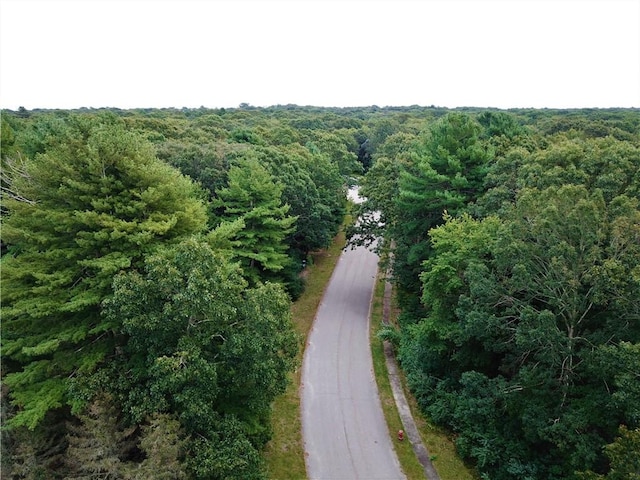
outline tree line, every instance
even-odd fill
[[[400,128],[385,138],[372,155],[372,165],[362,182],[362,193],[367,199],[360,212],[366,220],[353,232],[353,243],[365,243],[382,236],[379,248],[391,266],[402,312],[398,326],[380,333],[394,342],[412,389],[427,417],[453,431],[459,454],[478,468],[482,478],[502,479],[636,478],[640,471],[640,200],[640,118],[637,111],[469,111],[447,112],[418,133]]]
[[[175,111],[3,112],[2,121],[2,472],[3,478],[265,478],[262,449],[270,437],[270,405],[275,396],[283,392],[299,346],[290,314],[290,303],[305,287],[300,272],[309,253],[328,246],[343,221],[349,177],[363,169],[339,130],[306,130],[240,110],[226,119],[224,112],[210,112],[192,117]]]
[[[350,232],[353,244],[377,241],[377,248],[392,270],[402,313],[398,327],[380,332],[394,341],[412,389],[426,415],[454,433],[459,453],[489,479],[620,478],[638,468],[639,376],[640,117],[637,110],[508,110],[409,107],[325,108],[288,105],[260,108],[243,105],[236,109],[97,109],[2,112],[2,259],[2,476],[9,478],[265,478],[261,451],[270,437],[270,403],[284,388],[298,347],[288,306],[305,288],[300,273],[311,252],[327,246],[344,220],[346,187],[359,180],[366,201],[360,207],[361,222]]]

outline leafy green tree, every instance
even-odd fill
[[[464,345],[460,338],[465,338],[456,311],[460,295],[467,293],[469,286],[464,276],[471,265],[480,262],[492,254],[493,248],[503,223],[496,217],[489,217],[480,222],[466,215],[455,218],[447,215],[444,219],[446,224],[433,229],[429,233],[435,254],[423,264],[423,271],[420,277],[423,285],[422,292],[422,300],[425,310],[425,316],[417,324],[408,326],[403,337],[407,348],[403,358],[403,363],[410,372],[431,372],[432,377],[425,377],[415,386],[420,395],[425,389],[434,388],[437,379],[443,376],[457,378],[466,369],[480,369],[493,361],[493,357],[488,359],[473,345]]]
[[[479,199],[480,213],[498,211],[504,203],[514,202],[518,191],[523,188],[532,188],[543,189],[553,186],[558,187],[569,184],[582,185],[590,190],[597,189],[601,190],[605,201],[608,203],[621,194],[637,198],[640,175],[640,150],[632,142],[620,141],[611,137],[599,139],[573,139],[561,138],[543,148],[536,150],[516,146],[510,149],[493,163],[487,176],[487,192]]]
[[[119,271],[141,266],[143,257],[159,245],[199,231],[205,227],[206,212],[193,183],[165,164],[157,160],[150,145],[135,134],[127,132],[116,118],[70,117],[63,134],[45,152],[28,161],[23,175],[13,178],[13,185],[20,198],[2,198],[10,213],[3,221],[2,238],[11,248],[11,253],[2,258],[2,336],[6,384],[18,413],[7,422],[11,426],[36,427],[48,411],[70,403],[67,389],[71,378],[89,374],[114,350],[117,340],[114,334],[121,324],[117,318],[106,320],[100,315],[100,303],[112,293],[112,278]]]
[[[578,472],[577,477],[581,480],[640,480],[640,428],[629,430],[626,426],[622,425],[619,429],[618,435],[613,443],[606,445],[604,449],[610,464],[610,468],[607,474],[597,474],[592,471]]]
[[[337,233],[345,214],[346,181],[342,175],[339,166],[325,154],[308,144],[306,148],[297,152],[291,158],[298,166],[300,177],[294,185],[285,183],[285,190],[283,195],[292,207],[292,213],[299,216],[298,221],[302,219],[302,223],[293,235],[297,236],[292,239],[304,255],[311,251],[327,247]],[[272,164],[272,171],[275,176],[279,170],[278,164]],[[299,185],[300,181],[306,182],[307,175],[309,181],[307,186]]]
[[[13,157],[16,153],[16,147],[15,142],[16,142],[14,129],[3,115],[0,121],[0,157],[3,159],[7,157]]]
[[[434,419],[449,424],[458,432],[459,451],[475,460],[493,478],[508,478],[517,473],[522,478],[561,478],[587,465],[596,466],[602,461],[598,449],[611,438],[618,423],[636,425],[639,393],[630,376],[638,367],[630,348],[613,346],[625,341],[637,342],[640,335],[636,319],[640,313],[637,261],[640,256],[637,241],[639,218],[635,200],[620,196],[607,205],[598,189],[592,194],[583,186],[568,185],[557,188],[521,191],[516,206],[500,220],[491,216],[479,222],[468,217],[451,218],[441,227],[431,231],[434,254],[424,265],[422,277],[426,318],[404,330],[401,355],[419,399]],[[609,343],[611,347],[594,352],[594,346]]]
[[[290,207],[282,202],[283,185],[274,181],[268,171],[256,160],[247,159],[231,167],[228,174],[228,185],[216,191],[217,198],[213,199],[213,204],[222,211],[221,220],[228,221],[242,219],[246,227],[236,236],[237,243],[234,253],[240,258],[246,275],[255,282],[283,269],[289,261],[285,239],[293,230],[296,217],[287,216]]]
[[[358,162],[357,155],[348,149],[347,141],[334,133],[315,130],[313,136],[307,146],[317,148],[322,154],[327,156],[331,163],[337,166],[339,172],[347,182],[350,176],[363,173],[363,169],[362,164]]]
[[[621,341],[620,343],[600,345],[595,351],[589,362],[589,374],[607,384],[614,406],[623,414],[619,422],[636,429],[640,424],[640,386],[637,380],[637,374],[640,369],[640,342]]]
[[[395,226],[399,219],[397,214],[396,201],[398,193],[398,175],[401,170],[401,162],[396,159],[382,157],[377,159],[362,180],[359,191],[362,202],[356,206],[356,217],[359,221],[351,226],[348,231],[350,245],[363,245],[370,246],[376,244],[380,251],[384,250],[388,251],[393,240],[391,236]]]
[[[337,232],[344,215],[344,199],[345,195],[344,180],[335,164],[314,145],[310,144],[306,147],[296,144],[276,147],[259,147],[246,152],[242,159],[252,161],[256,160],[267,169],[273,178],[277,179],[282,188],[281,201],[290,207],[288,214],[297,218],[292,230],[288,236],[286,243],[290,246],[292,256],[305,257],[311,251],[326,247]]]
[[[290,302],[282,287],[272,283],[249,289],[238,264],[230,262],[228,254],[213,250],[204,242],[192,239],[148,257],[144,273],[131,272],[117,277],[114,284],[114,296],[105,303],[107,319],[121,319],[129,341],[121,357],[110,366],[108,378],[114,378],[117,372],[128,372],[110,386],[133,422],[137,422],[154,413],[168,413],[178,419],[189,439],[185,445],[191,478],[261,478],[263,474],[259,451],[269,438],[270,405],[275,396],[284,391],[297,347],[289,310]]]
[[[309,143],[305,148],[297,143],[281,146],[261,146],[246,150],[240,158],[251,161],[256,160],[267,169],[282,187],[281,202],[290,207],[287,213],[290,217],[295,217],[296,221],[284,241],[290,261],[277,275],[284,282],[293,300],[303,291],[304,284],[299,275],[303,262],[311,251],[327,247],[339,229],[345,212],[345,179],[340,173],[338,166],[314,145]]]
[[[389,252],[394,241],[394,234],[397,230],[397,223],[402,221],[398,214],[397,201],[399,193],[399,178],[400,172],[409,169],[415,159],[414,151],[419,143],[417,136],[399,132],[386,138],[385,142],[378,147],[374,162],[361,180],[359,186],[359,194],[362,202],[357,205],[355,215],[359,219],[357,223],[349,227],[347,232],[350,245],[375,245],[384,261],[385,257],[384,252]]]
[[[185,140],[178,141],[166,141],[158,146],[158,157],[177,168],[183,173],[199,183],[212,196],[216,189],[221,188],[225,185],[227,172],[229,168],[228,153],[233,151],[233,146],[222,142],[213,143],[208,140],[202,141],[195,144]]]
[[[305,258],[312,251],[327,247],[336,233],[337,228],[335,215],[325,201],[324,195],[317,187],[310,174],[297,162],[287,162],[277,166],[279,179],[284,183],[283,198],[287,205],[291,205],[290,214],[296,217],[295,230],[290,233],[289,242],[291,249],[299,253],[301,258]]]

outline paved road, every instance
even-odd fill
[[[331,278],[310,333],[303,363],[301,408],[308,478],[315,480],[391,480],[404,479],[385,424],[373,372],[369,343],[369,311],[377,270],[378,256],[361,247],[343,252]]]

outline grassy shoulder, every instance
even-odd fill
[[[300,340],[300,346],[295,371],[291,373],[289,385],[285,393],[274,400],[272,416],[273,437],[266,447],[265,456],[267,464],[268,477],[273,480],[298,479],[306,479],[306,471],[300,412],[300,404],[299,387],[301,379],[302,362],[306,340],[323,294],[346,242],[343,227],[329,248],[312,255],[313,263],[307,267],[306,278],[306,287],[303,294],[292,306],[292,315]],[[344,225],[352,220],[347,218]]]
[[[376,335],[382,324],[383,316],[384,280],[383,276],[379,275],[374,293],[371,318],[371,347],[375,374],[383,410],[400,463],[405,474],[409,480],[425,478],[424,470],[416,458],[411,445],[408,441],[401,442],[397,441],[397,431],[403,427],[396,407],[385,362],[383,343]],[[409,390],[401,370],[399,370],[401,378],[403,389],[423,443],[429,452],[433,464],[442,480],[475,480],[479,478],[473,470],[465,465],[456,453],[455,446],[451,438],[446,432],[430,423],[422,414],[415,399]],[[391,308],[390,317],[390,322],[394,324],[398,309]]]
[[[417,460],[410,442],[397,440],[397,431],[403,428],[393,395],[386,366],[383,342],[376,335],[382,324],[383,314],[384,279],[379,275],[376,281],[371,311],[370,332],[370,339],[374,371],[382,407],[391,438],[402,469],[408,480],[425,479],[424,471],[421,464]]]

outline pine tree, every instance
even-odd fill
[[[70,478],[92,479],[97,478],[122,478],[125,467],[124,457],[127,451],[134,446],[133,437],[136,427],[121,429],[118,424],[118,411],[109,395],[99,395],[91,404],[86,413],[80,416],[81,423],[68,425],[69,433],[67,437],[69,444],[65,458]]]
[[[19,195],[13,198],[3,197],[3,205],[9,212],[3,222],[2,241],[10,246],[10,253],[2,258],[2,341],[7,375],[5,380],[10,389],[10,398],[19,411],[7,424],[34,428],[48,411],[73,402],[68,393],[69,379],[90,373],[108,355],[114,351],[118,319],[108,321],[100,316],[100,304],[111,292],[112,279],[115,273],[140,266],[145,255],[158,245],[203,230],[206,223],[206,212],[193,183],[155,158],[151,145],[126,129],[114,116],[97,119],[77,116],[67,118],[65,131],[40,154],[27,161],[23,174],[13,179],[12,186]]]
[[[214,205],[223,210],[223,221],[242,219],[246,227],[237,233],[235,253],[242,261],[246,276],[253,282],[263,279],[266,275],[282,270],[288,263],[286,236],[292,232],[296,217],[286,216],[290,206],[283,205],[281,200],[283,188],[281,184],[274,182],[268,171],[257,160],[244,160],[237,165],[230,168],[228,175],[228,186],[216,191],[218,198],[213,201]]]
[[[151,478],[158,480],[178,480],[187,478],[181,459],[183,452],[185,441],[181,436],[180,423],[167,414],[157,414],[152,416],[148,424],[143,427],[143,432],[140,442],[140,446],[147,456],[136,469],[131,470],[130,477],[136,480],[143,480]]]
[[[396,243],[394,273],[399,284],[401,294],[408,294],[404,300],[418,302],[420,286],[418,279],[423,261],[429,257],[430,247],[427,233],[432,228],[442,223],[444,213],[454,215],[460,212],[480,194],[491,152],[480,140],[481,127],[467,114],[451,113],[434,123],[423,143],[414,150],[412,160],[400,173],[398,181],[398,193],[395,206],[399,220],[393,226],[393,236]],[[412,308],[420,308],[415,304]]]

